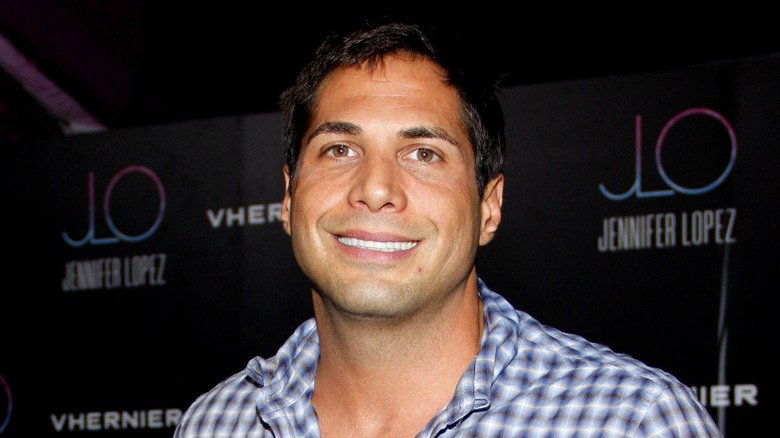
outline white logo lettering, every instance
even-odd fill
[[[133,429],[151,429],[174,428],[180,421],[182,414],[181,409],[161,409],[126,411],[115,411],[59,414],[61,415],[50,414],[50,418],[54,428],[57,432],[68,431],[91,431]]]
[[[241,206],[235,209],[231,208],[221,208],[216,211],[209,209],[205,212],[212,228],[216,229],[223,226],[230,227],[237,226],[241,227],[247,225],[261,225],[276,222],[281,222],[281,203],[266,204],[257,204],[246,206]]]

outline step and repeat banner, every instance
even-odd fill
[[[254,355],[271,356],[301,321],[312,315],[309,286],[298,268],[280,221],[283,180],[279,113],[205,120],[12,145],[2,151],[4,282],[0,298],[0,438],[39,436],[170,436],[185,409],[200,394],[243,367]],[[673,373],[693,390],[728,437],[763,436],[778,405],[773,357],[778,333],[776,306],[780,207],[780,57],[765,57],[684,68],[676,71],[507,88],[502,92],[507,122],[508,154],[503,222],[495,239],[478,254],[478,271],[489,286],[543,322],[605,344]]]

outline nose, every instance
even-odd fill
[[[397,161],[393,158],[376,155],[367,156],[357,168],[349,196],[350,205],[361,208],[368,208],[369,211],[378,212],[383,210],[389,212],[396,212],[404,209],[407,201],[406,194],[402,186],[401,175],[401,170]]]

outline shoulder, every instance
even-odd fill
[[[490,325],[483,348],[487,348],[494,359],[491,405],[508,417],[522,419],[519,423],[532,420],[554,429],[563,424],[577,424],[578,430],[619,430],[628,436],[638,431],[651,435],[664,428],[671,433],[662,436],[720,436],[706,410],[699,404],[691,390],[672,375],[626,355],[618,353],[605,346],[542,324],[524,312],[514,309],[505,299],[490,291],[481,290],[485,306],[486,325]]]
[[[525,312],[515,309],[509,302],[499,295],[484,287],[480,292],[483,297],[486,326],[486,337],[483,343],[483,349],[494,350],[496,364],[498,369],[505,367],[517,369],[533,381],[548,379],[563,379],[571,385],[596,380],[611,379],[615,385],[632,384],[650,388],[659,393],[664,387],[679,385],[679,381],[672,375],[659,369],[651,367],[628,355],[615,352],[606,346],[541,323]]]
[[[261,419],[262,415],[280,411],[294,401],[302,398],[313,386],[314,372],[319,351],[316,322],[310,319],[301,324],[274,356],[267,359],[260,357],[253,358],[244,369],[221,382],[209,391],[197,398],[185,413],[180,421],[175,434],[176,438],[188,438],[222,436],[265,436],[266,426]]]
[[[246,369],[226,379],[207,392],[196,399],[185,413],[177,427],[175,437],[179,438],[190,437],[213,436],[217,435],[226,427],[232,430],[248,418],[247,413],[253,414],[256,410],[255,403],[255,394],[259,384],[250,378]],[[241,427],[251,427],[250,423]],[[253,418],[256,422],[256,414]]]

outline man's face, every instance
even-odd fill
[[[354,316],[391,318],[408,316],[425,308],[432,308],[452,294],[463,291],[475,275],[473,265],[478,245],[489,241],[500,219],[501,178],[490,182],[482,199],[478,193],[474,167],[474,152],[460,119],[461,105],[455,90],[443,83],[439,68],[431,61],[402,57],[390,57],[373,73],[361,68],[345,68],[335,71],[322,85],[312,123],[302,141],[298,166],[292,184],[285,168],[285,176],[290,186],[285,194],[282,217],[285,228],[290,235],[297,260],[325,305]]]

